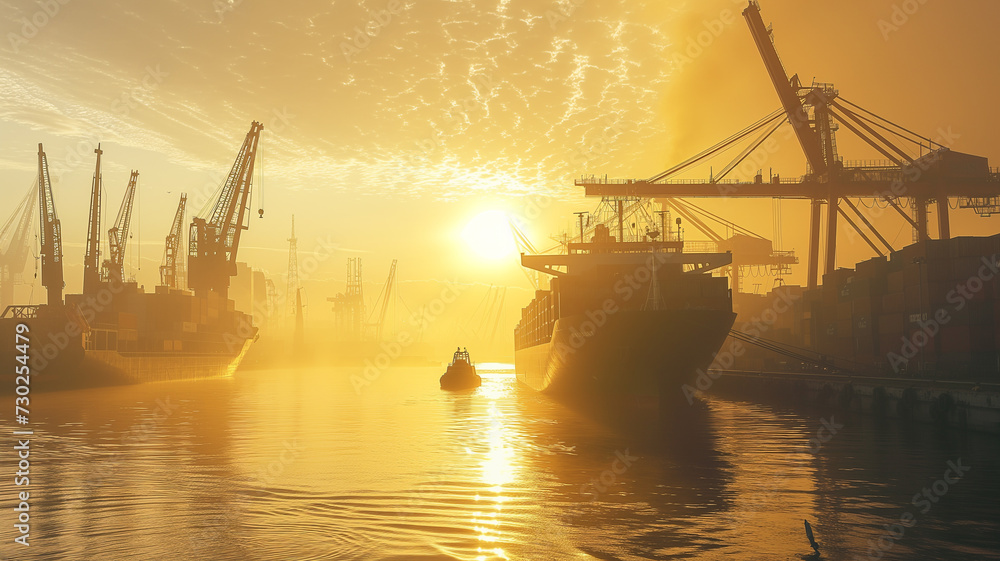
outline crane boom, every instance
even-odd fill
[[[31,203],[37,187],[33,185],[28,191],[0,232],[0,264],[5,267],[12,276],[16,276],[23,270],[30,252],[28,239],[33,220],[34,207]]]
[[[170,231],[166,238],[165,250],[163,260],[160,268],[161,284],[173,288],[181,288],[178,276],[178,270],[177,255],[180,245],[186,211],[187,196],[186,193],[181,193],[180,199],[172,224]]]
[[[380,311],[378,321],[376,325],[376,335],[375,340],[380,341],[391,296],[396,274],[397,260],[393,260],[390,269],[386,284],[385,292]]]
[[[105,260],[102,266],[102,280],[106,282],[124,282],[124,257],[128,239],[134,199],[139,173],[133,169],[130,177],[121,206],[114,225],[108,232],[109,240],[109,259]]]
[[[0,311],[5,310],[7,306],[13,304],[14,296],[14,284],[21,281],[23,272],[29,252],[28,238],[35,206],[31,202],[37,188],[33,185],[26,195],[0,230]]]
[[[103,152],[99,144],[95,151],[97,155],[95,172],[93,178],[88,229],[87,245],[85,253],[83,287],[83,294],[93,294],[97,292],[100,281],[100,245],[101,200],[102,190],[101,157]]]
[[[230,278],[236,274],[236,260],[241,233],[249,227],[249,207],[251,200],[253,172],[259,137],[264,126],[254,120],[209,218],[195,218],[191,225],[189,245],[189,285],[198,293],[212,291],[227,296]]]
[[[41,266],[42,284],[47,290],[47,302],[49,306],[62,305],[62,291],[64,286],[63,273],[63,258],[61,234],[61,223],[57,216],[52,193],[46,155],[43,149],[43,145],[39,142],[38,149],[38,186],[40,221]]]
[[[775,48],[772,35],[763,22],[759,5],[756,1],[751,0],[743,13],[762,59],[784,109],[808,161],[814,173],[821,176],[829,170],[818,134],[810,125],[808,114],[803,103],[788,77]],[[793,81],[798,81],[796,76]]]

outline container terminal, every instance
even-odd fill
[[[739,315],[711,363],[688,373],[687,383],[667,385],[662,391],[691,394],[729,387],[757,395],[769,393],[903,416],[1000,432],[1000,284],[993,281],[999,270],[1000,236],[952,237],[950,220],[954,210],[970,211],[986,218],[1000,211],[1000,171],[984,157],[953,151],[942,137],[932,140],[845,99],[833,83],[804,83],[797,74],[789,77],[779,58],[770,27],[764,23],[759,4],[751,0],[742,14],[782,106],[753,124],[679,164],[646,179],[618,179],[589,174],[574,183],[619,213],[645,200],[654,200],[709,238],[709,250],[730,252],[730,261],[719,268],[730,280],[733,308]],[[762,295],[739,292],[741,272],[756,266],[785,274],[799,260],[792,254],[775,250],[769,241],[691,203],[692,198],[810,200],[806,286],[780,285]],[[785,124],[790,126],[806,160],[806,173],[798,178],[759,171],[751,182],[727,177]],[[837,267],[838,226],[849,228],[870,247],[875,256],[850,268]],[[874,208],[901,216],[913,231],[913,243],[904,247],[891,243],[864,210]],[[843,127],[885,158],[879,161],[847,161],[838,153],[837,133]],[[678,175],[742,146],[735,157],[705,179],[677,179]],[[524,331],[537,323],[533,301],[515,337],[521,342]],[[585,224],[581,214],[579,244],[596,242],[595,232]],[[710,222],[724,224],[737,234],[725,239]],[[534,268],[537,256],[524,255],[523,265]],[[936,237],[932,238],[929,215],[936,214]],[[699,265],[689,264],[683,270],[693,272]],[[595,229],[607,222],[597,216]],[[617,249],[627,245],[620,234]]]

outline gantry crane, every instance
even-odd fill
[[[347,258],[347,280],[345,292],[326,299],[334,304],[333,310],[335,314],[335,327],[339,336],[346,340],[360,341],[365,339],[364,321],[365,306],[363,292],[363,283],[362,262],[361,258]]]
[[[61,233],[61,223],[57,216],[52,193],[46,154],[43,149],[43,145],[39,142],[38,149],[38,188],[40,219],[40,252],[42,285],[47,289],[47,305],[52,306],[62,305],[62,292],[64,287],[63,270],[63,257]]]
[[[750,1],[743,14],[783,107],[718,144],[649,179],[611,179],[592,176],[575,181],[589,196],[694,197],[718,198],[759,197],[811,200],[808,270],[808,287],[818,285],[822,209],[826,204],[826,273],[836,268],[838,218],[846,220],[879,256],[894,248],[849,198],[874,198],[893,208],[915,230],[917,239],[928,239],[927,206],[934,200],[937,206],[939,238],[950,238],[949,197],[959,198],[959,206],[984,215],[1000,212],[1000,171],[990,168],[986,158],[959,153],[942,144],[904,128],[843,98],[832,84],[815,82],[805,87],[796,74],[789,79],[777,55],[771,31],[764,25],[758,2]],[[808,163],[806,175],[794,180],[772,176],[766,183],[759,172],[752,182],[728,181],[725,177],[786,122],[791,124]],[[880,163],[846,165],[837,153],[836,132],[841,124],[888,160]],[[669,178],[750,138],[754,140],[721,171],[703,182],[689,180],[673,181]],[[903,211],[900,198],[909,198],[917,212],[915,218]],[[899,147],[899,140],[906,141],[920,153],[915,156]],[[848,211],[860,220],[855,223]],[[865,227],[879,243],[868,236]]]
[[[183,234],[183,229],[186,212],[187,197],[186,193],[181,193],[179,203],[169,233],[166,238],[164,254],[160,268],[161,284],[172,288],[183,288],[182,278],[183,261],[178,259],[178,252],[180,248]]]
[[[101,246],[100,235],[102,184],[101,161],[102,151],[99,144],[95,151],[96,155],[96,166],[93,178],[88,225],[88,232],[84,263],[83,294],[96,294],[101,283],[100,252]]]
[[[137,170],[132,170],[122,203],[114,225],[108,232],[109,240],[109,259],[104,260],[102,267],[102,282],[125,282],[124,269],[124,257],[128,241],[133,205],[139,174]]]
[[[22,281],[22,276],[30,251],[29,238],[35,207],[32,203],[36,188],[33,184],[0,231],[0,313],[13,303],[14,291],[14,285]]]
[[[259,138],[264,125],[254,120],[212,211],[208,219],[197,217],[191,223],[188,256],[189,285],[198,295],[213,291],[227,298],[231,277],[236,275],[236,260],[242,231],[249,228],[251,196],[254,167]]]

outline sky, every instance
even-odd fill
[[[332,243],[339,249],[302,278],[312,301],[343,291],[346,257],[363,257],[373,287],[382,282],[392,259],[399,259],[400,280],[413,283],[451,280],[481,287],[511,285],[511,318],[533,294],[514,257],[485,259],[462,233],[482,212],[501,211],[515,216],[538,248],[554,245],[551,236],[572,231],[573,212],[596,207],[572,182],[584,174],[647,178],[713,144],[780,106],[742,17],[743,1],[509,0],[381,0],[356,2],[176,0],[148,3],[107,0],[0,1],[0,210],[12,209],[34,182],[37,143],[45,143],[65,240],[68,291],[79,291],[94,148],[99,141],[103,150],[106,223],[112,221],[132,168],[140,170],[140,192],[130,265],[141,284],[156,285],[163,244],[180,192],[188,192],[192,211],[203,210],[231,164],[252,120],[263,122],[261,176],[253,204],[266,210],[245,235],[239,257],[284,284],[291,215],[295,215],[301,258]],[[1000,3],[987,0],[847,0],[836,2],[765,0],[761,5],[788,74],[836,84],[843,97],[928,136],[949,130],[956,150],[1000,159],[993,94],[998,85]],[[771,201],[704,201],[704,206],[805,256],[806,205],[792,200],[781,203],[783,225],[774,232]],[[792,178],[806,168],[799,146],[787,138],[760,166]],[[954,235],[994,233],[997,221],[957,210],[951,221]],[[871,256],[865,243],[842,233],[841,267]],[[840,135],[840,153],[850,160],[877,156],[846,133]],[[899,219],[883,223],[889,241],[910,236]],[[788,280],[804,283],[804,266]],[[708,177],[704,167],[689,177]]]

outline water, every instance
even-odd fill
[[[909,511],[917,517],[899,540],[883,539],[882,559],[1000,559],[1000,461],[997,436],[945,433],[861,417],[825,419],[843,427],[814,453],[808,442],[824,424],[817,416],[713,398],[663,445],[615,431],[521,386],[507,373],[487,375],[479,391],[451,394],[437,389],[438,368],[390,368],[358,395],[348,380],[354,369],[242,372],[233,379],[169,383],[34,395],[32,404],[31,547],[13,545],[13,456],[8,445],[1,459],[0,559],[182,560],[475,559],[811,559],[802,519],[812,522],[824,560],[868,559],[869,548]],[[941,478],[951,460],[971,468],[923,513],[911,504],[912,496]],[[15,427],[4,417],[6,435]]]

